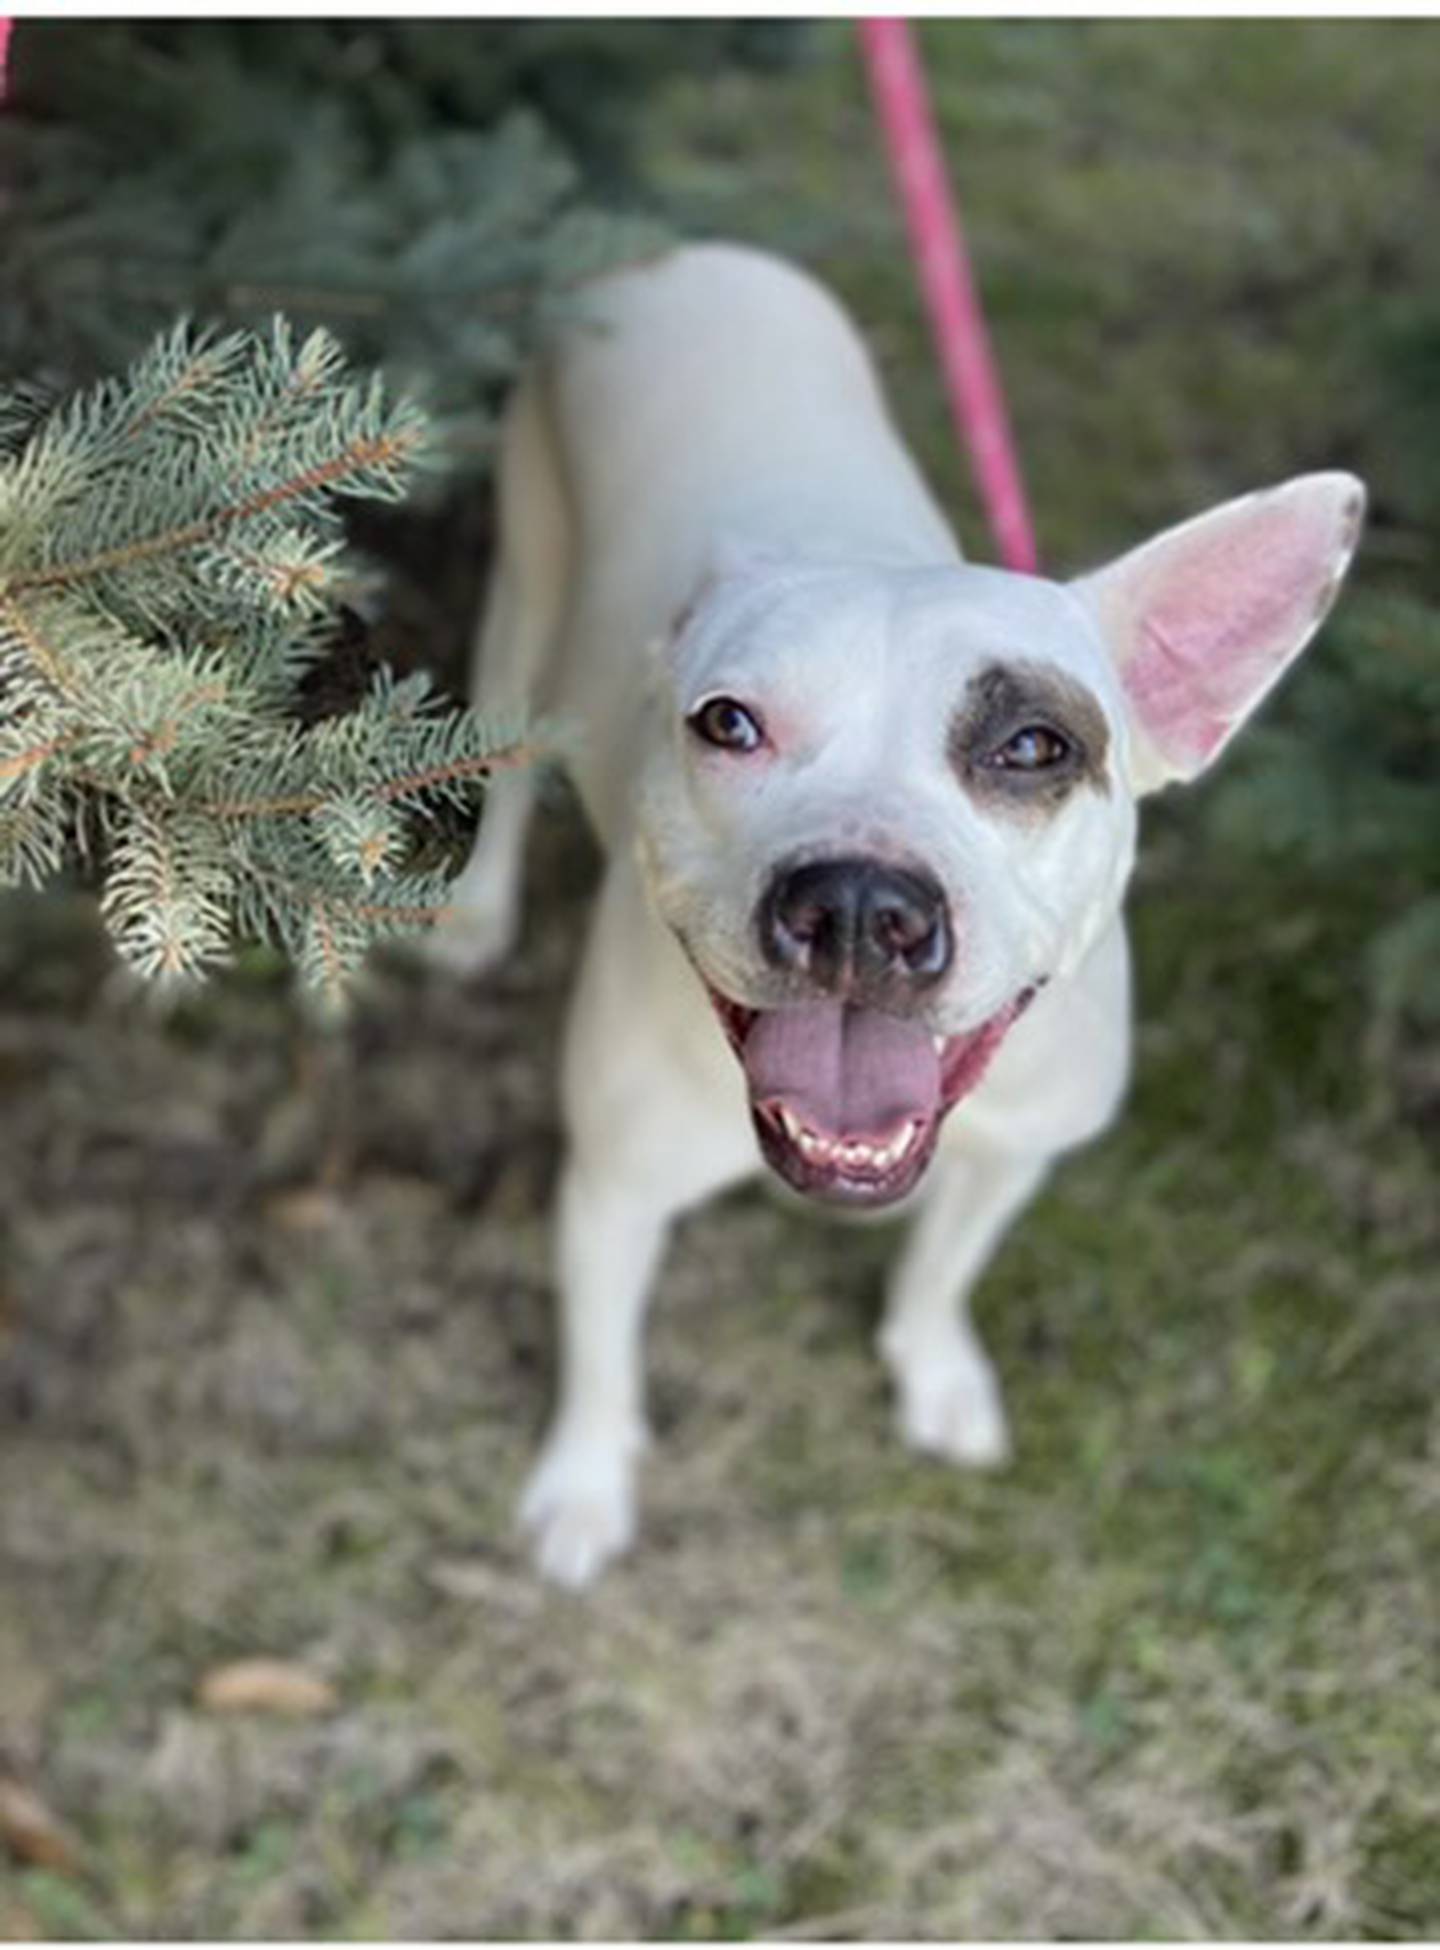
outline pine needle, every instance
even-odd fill
[[[376,379],[351,376],[329,333],[298,337],[282,319],[264,332],[217,337],[182,322],[163,335],[125,374],[58,403],[19,402],[0,469],[0,883],[43,880],[71,856],[80,826],[103,834],[101,908],[119,955],[152,981],[192,981],[253,937],[279,945],[332,1007],[375,941],[427,927],[444,906],[446,880],[409,871],[421,823],[444,801],[470,804],[494,768],[530,762],[536,752],[520,726],[491,724],[440,703],[423,675],[399,681],[382,671],[352,713],[307,727],[296,718],[296,689],[345,574],[336,496],[396,499],[430,446],[427,422],[410,402],[390,399]]]

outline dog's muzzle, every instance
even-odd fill
[[[857,1206],[883,1206],[905,1196],[924,1173],[946,1112],[978,1083],[1009,1027],[1031,999],[1029,989],[968,1033],[946,1036],[927,1027],[925,1005],[954,960],[954,933],[945,892],[927,870],[857,857],[804,862],[777,870],[757,906],[755,924],[766,963],[786,980],[787,999],[756,1008],[727,997],[707,982],[717,1014],[744,1072],[757,1136],[766,1161],[790,1186],[815,1198]]]

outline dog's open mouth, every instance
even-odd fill
[[[978,1084],[1009,1028],[1034,998],[1031,986],[971,1032],[946,1038],[933,1036],[921,1023],[839,1001],[822,1000],[769,1010],[750,1010],[709,989],[712,1002],[745,1073],[755,1127],[766,1162],[793,1188],[817,1199],[856,1206],[884,1206],[906,1195],[920,1179],[930,1159],[944,1116]]]

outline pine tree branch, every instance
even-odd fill
[[[198,686],[181,698],[173,714],[136,741],[129,753],[130,762],[137,767],[144,767],[155,759],[171,754],[178,742],[187,712],[206,703],[223,703],[229,695],[228,688],[222,681]]]
[[[448,903],[427,907],[365,903],[355,903],[352,910],[356,917],[366,923],[417,929],[433,927],[451,918],[456,910]]]
[[[448,784],[488,777],[493,771],[518,768],[535,763],[543,754],[540,748],[521,741],[482,756],[466,755],[403,777],[382,781],[368,789],[366,796],[390,803]],[[335,796],[332,790],[241,800],[210,802],[196,808],[208,816],[225,820],[246,820],[311,815],[317,812]]]
[[[426,929],[440,924],[453,916],[455,909],[448,903],[425,906],[383,903],[350,899],[331,893],[319,894],[312,887],[272,873],[261,876],[267,885],[292,903],[296,901],[308,903],[313,911],[317,906],[367,925],[408,929]]]
[[[337,1006],[343,998],[346,970],[337,948],[327,900],[323,896],[312,895],[310,901],[311,910],[321,949],[324,972],[323,986],[327,997],[332,1006]]]
[[[0,602],[8,602],[16,593],[40,589],[68,589],[96,577],[160,557],[189,551],[214,540],[231,527],[287,503],[323,492],[370,468],[397,468],[413,458],[423,444],[424,434],[418,427],[351,441],[340,453],[284,481],[215,510],[208,517],[86,557],[13,575],[0,586]]]
[[[27,612],[14,599],[13,589],[0,589],[0,624],[7,629],[16,643],[26,652],[45,684],[62,699],[73,699],[77,694],[76,680],[59,650],[46,639]]]
[[[62,733],[28,749],[8,756],[0,761],[0,783],[5,783],[34,771],[73,742],[74,733]]]
[[[301,403],[313,397],[340,368],[342,357],[338,341],[328,332],[317,329],[304,340],[291,362],[284,384],[274,402],[256,421],[238,456],[234,472],[239,473],[255,460],[270,435],[292,419]],[[288,359],[289,349],[288,334],[277,319],[275,333],[277,350],[283,349]]]
[[[472,778],[482,778],[499,769],[513,769],[535,763],[540,755],[538,748],[525,744],[518,744],[481,757],[458,758],[448,763],[436,765],[409,777],[388,781],[377,787],[375,796],[393,803],[410,795],[433,790],[442,785]]]
[[[325,615],[345,581],[333,495],[393,496],[427,435],[419,412],[345,373],[338,345],[322,332],[297,343],[282,320],[268,332],[197,343],[184,325],[162,338],[131,370],[23,423],[0,470],[0,883],[45,882],[88,839],[104,874],[101,908],[118,954],[148,979],[193,978],[228,958],[239,939],[274,940],[333,1003],[374,942],[432,924],[442,910],[448,876],[415,867],[415,820],[502,768],[531,762],[551,735],[543,725],[481,720],[444,703],[419,672],[399,681],[383,669],[350,711],[302,726],[296,682],[318,650]]]
[[[194,393],[208,381],[213,380],[233,351],[233,341],[199,346],[184,368],[158,395],[132,416],[121,430],[123,439],[132,439],[147,429],[181,398]]]
[[[254,552],[237,549],[232,552],[236,561],[257,575],[266,578],[278,599],[288,607],[295,605],[306,599],[320,596],[330,583],[328,564],[322,559],[303,560],[282,564],[267,560]]]

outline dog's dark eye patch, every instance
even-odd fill
[[[1053,812],[1082,784],[1108,796],[1110,788],[1106,764],[1110,734],[1103,709],[1090,689],[1052,666],[1023,662],[996,662],[973,676],[950,728],[948,753],[962,784],[977,801],[1003,810]]]

